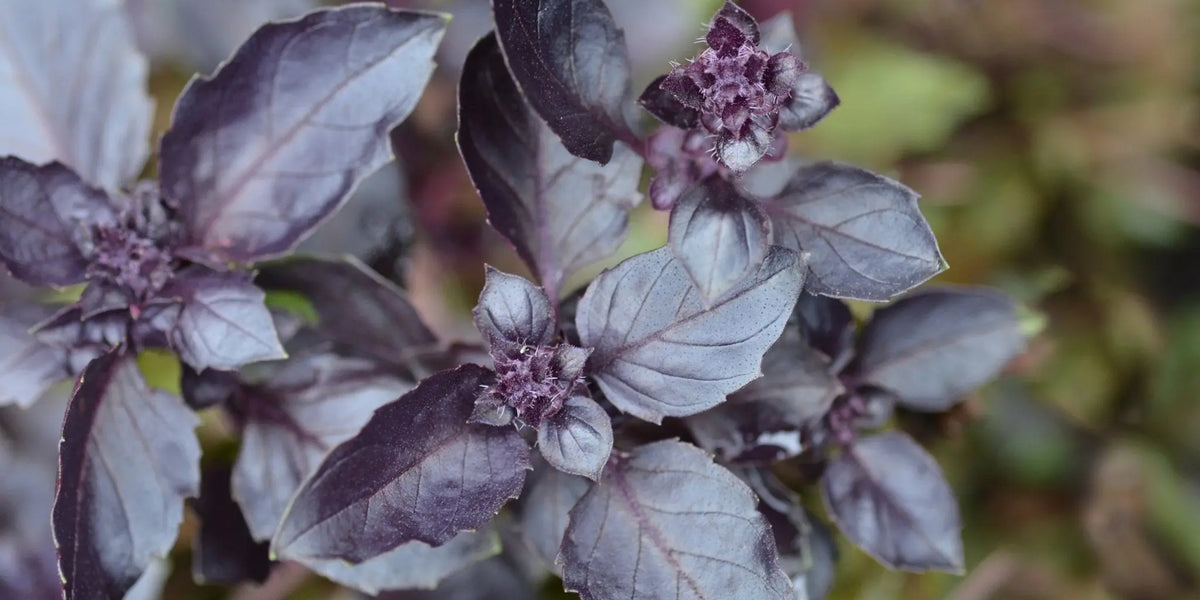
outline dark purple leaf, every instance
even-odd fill
[[[46,344],[30,333],[30,329],[50,316],[50,308],[31,304],[11,303],[0,308],[0,381],[4,382],[0,390],[0,405],[15,404],[23,408],[32,405],[52,385],[73,375],[68,370],[68,350]]]
[[[680,102],[673,93],[663,90],[660,86],[667,76],[663,74],[650,83],[639,98],[638,103],[654,117],[667,124],[685,130],[694,128],[699,125],[699,111]]]
[[[881,301],[912,288],[945,269],[946,265],[927,222],[918,210],[916,193],[894,180],[845,164],[824,162],[800,168],[777,197],[764,200],[763,206],[773,220],[776,243],[811,254],[806,289],[809,293],[862,300]]]
[[[979,288],[929,290],[907,297],[877,311],[863,332],[854,371],[859,381],[879,386],[896,394],[901,404],[912,409],[934,412],[948,409],[965,394],[990,380],[1025,347],[1026,340],[1022,333],[1015,301],[997,291]]]
[[[792,589],[788,579],[776,563],[776,551],[770,528],[756,508],[757,500],[752,491],[734,475],[713,463],[705,451],[673,440],[639,447],[628,456],[614,457],[601,480],[573,507],[561,550],[564,584],[568,590],[578,591],[584,600],[685,598],[706,599],[746,598],[792,600]]]
[[[477,528],[488,522],[505,503],[520,492],[529,463],[529,448],[515,429],[466,424],[480,389],[492,375],[477,365],[465,365],[457,369],[432,375],[398,400],[377,410],[359,434],[334,449],[296,494],[273,541],[273,550],[279,557],[301,560],[341,558],[353,562],[365,561],[415,539],[436,546],[446,543],[460,531]]]
[[[830,372],[839,372],[853,356],[856,330],[856,324],[848,306],[840,300],[823,296],[817,296],[804,292],[796,304],[796,315],[798,319],[802,338],[805,344],[822,353],[830,360]]]
[[[568,399],[554,416],[542,422],[538,429],[538,446],[545,460],[557,470],[598,480],[613,448],[613,432],[610,418],[603,408],[593,400],[584,396],[575,396]]]
[[[59,477],[53,509],[53,528],[67,600],[103,600],[124,595],[156,556],[165,556],[174,543],[182,516],[183,499],[198,494],[200,448],[193,430],[199,422],[179,397],[148,388],[134,359],[118,348],[96,359],[83,371],[66,412],[60,449]]]
[[[760,375],[762,356],[781,334],[803,284],[803,265],[797,253],[774,246],[759,269],[723,296],[705,304],[680,263],[667,247],[638,255],[605,272],[592,283],[579,304],[576,317],[577,328],[583,345],[595,349],[589,361],[590,372],[610,401],[620,409],[648,421],[659,422],[663,416],[688,416],[718,405],[728,395]]]
[[[182,364],[180,385],[182,397],[189,406],[195,410],[200,410],[225,403],[236,394],[241,384],[238,372],[208,369],[198,372],[186,364]]]
[[[961,572],[964,565],[959,512],[953,493],[935,460],[908,436],[896,431],[860,439],[846,448],[843,454],[830,462],[821,481],[823,496],[827,510],[847,538],[887,567],[915,571],[931,570]]]
[[[486,266],[485,284],[473,313],[476,328],[494,349],[518,349],[523,346],[543,346],[549,344],[556,334],[555,313],[553,306],[544,291],[524,278],[502,272]]]
[[[580,267],[613,254],[626,234],[629,213],[642,199],[637,189],[643,161],[624,144],[610,150],[611,160],[606,167],[570,154],[547,125],[529,108],[510,76],[492,34],[480,41],[468,57],[460,87],[458,144],[472,179],[486,207],[491,225],[512,244],[520,256],[532,268],[550,297],[556,301],[565,279]]]
[[[269,541],[278,526],[290,499],[306,477],[313,473],[331,449],[357,434],[376,409],[404,394],[412,385],[382,370],[369,361],[323,354],[291,359],[263,384],[244,390],[241,405],[245,420],[240,450],[232,475],[233,496],[241,506],[253,538]]]
[[[789,131],[799,131],[814,126],[840,104],[840,98],[825,79],[817,73],[806,71],[798,75],[792,87],[790,100],[781,108],[779,127]]]
[[[7,0],[0,4],[0,105],[0,156],[13,154],[33,163],[62,162],[74,169],[86,182],[112,191],[139,174],[147,155],[153,104],[146,91],[147,62],[134,48],[131,29],[120,3],[103,0],[82,0],[71,2],[32,0]]]
[[[432,56],[444,31],[446,18],[435,14],[396,11],[373,5],[356,5],[313,12],[299,20],[264,25],[210,78],[193,79],[180,97],[160,149],[162,192],[179,203],[192,243],[214,253],[218,259],[250,262],[287,253],[345,200],[357,183],[391,159],[387,133],[410,113],[433,70]]]
[[[264,303],[265,293],[250,282],[250,277],[244,273],[210,271],[203,267],[195,266],[179,274],[162,293],[165,297],[178,298],[183,303],[174,328],[170,333],[171,344],[184,362],[196,370],[212,369],[229,370],[253,362],[286,358],[270,314]]]
[[[289,259],[263,268],[255,282],[266,289],[299,292],[310,302],[319,319],[317,326],[321,333],[358,354],[393,364],[405,364],[419,351],[437,343],[437,339],[423,322],[403,290],[389,282],[355,259],[323,259],[306,257]]]
[[[241,511],[232,497],[230,484],[231,468],[227,465],[217,465],[203,469],[201,480],[200,495],[192,505],[200,519],[199,533],[194,540],[192,576],[200,583],[236,584],[245,581],[263,582],[270,571],[270,561],[268,557],[268,544],[255,540],[251,535]]]
[[[844,391],[843,386],[829,370],[828,360],[805,344],[796,327],[787,327],[779,338],[763,357],[762,366],[763,375],[729,396],[729,401],[703,413],[686,418],[685,422],[695,437],[698,444],[724,460],[757,463],[769,463],[798,455],[804,448],[800,434],[801,428],[808,422],[825,414],[835,398]]]
[[[498,39],[508,66],[528,101],[559,138],[572,155],[605,164],[612,158],[614,140],[632,137],[625,117],[631,88],[629,58],[623,33],[616,25],[602,0],[492,0]]]
[[[530,485],[522,496],[520,503],[520,529],[524,538],[547,568],[561,575],[557,559],[568,523],[569,512],[593,484],[583,477],[568,474],[556,469],[542,468],[536,469]]]
[[[672,251],[706,301],[719,297],[761,266],[770,246],[770,225],[768,217],[756,203],[744,198],[724,179],[718,176],[712,176],[684,194],[672,210],[668,234]]]
[[[88,261],[81,249],[90,237],[89,226],[114,217],[105,192],[90,187],[68,168],[59,163],[36,166],[18,158],[9,156],[0,158],[0,230],[0,260],[16,278],[33,285],[66,286],[84,281]]]
[[[368,594],[375,594],[382,590],[409,589],[434,589],[445,578],[456,573],[473,564],[498,554],[501,548],[500,542],[494,530],[486,529],[479,531],[463,531],[444,544],[434,547],[419,541],[405,543],[385,553],[357,564],[350,564],[341,559],[309,560],[304,561],[305,566],[330,579]]]
[[[744,44],[755,45],[759,44],[760,34],[757,22],[748,12],[731,1],[727,0],[714,16],[710,24],[706,39],[706,43],[722,56],[734,53]]]

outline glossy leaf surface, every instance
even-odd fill
[[[855,369],[863,382],[880,386],[896,394],[902,404],[913,409],[936,412],[948,409],[964,395],[991,379],[1024,348],[1025,343],[1015,301],[1005,295],[988,289],[948,288],[917,293],[878,310],[865,328],[859,346],[859,357]]]
[[[616,25],[602,0],[492,0],[498,37],[510,70],[530,103],[573,155],[604,164],[612,158],[614,141],[629,129],[624,116],[630,93],[630,64],[623,33]]]
[[[742,598],[792,600],[792,587],[777,563],[775,546],[770,529],[756,507],[756,496],[737,477],[713,463],[705,451],[676,441],[664,441],[641,447],[611,463],[603,479],[586,494],[572,510],[561,552],[565,588],[578,591],[584,600],[683,598],[697,600]]]
[[[193,79],[181,95],[160,149],[162,193],[178,201],[192,243],[225,260],[250,262],[287,253],[345,200],[357,183],[391,159],[387,132],[409,114],[422,92],[434,66],[431,59],[447,22],[436,14],[395,11],[376,5],[363,4],[312,12],[299,20],[269,24],[259,29],[212,77]]]
[[[613,448],[613,433],[610,418],[603,408],[593,400],[584,396],[574,396],[566,400],[561,410],[552,417],[542,422],[538,429],[538,447],[542,455],[551,466],[566,473],[584,476],[595,481],[599,478]]]
[[[506,502],[520,492],[529,464],[529,448],[515,429],[466,424],[481,386],[490,378],[490,372],[473,364],[431,376],[398,400],[378,409],[359,433],[333,450],[295,496],[275,537],[272,550],[283,559],[345,559],[352,562],[365,561],[415,539],[433,545],[445,544],[460,531],[477,528],[489,521]]]
[[[54,538],[60,552],[60,566],[68,600],[103,600],[124,595],[155,557],[165,556],[173,545],[183,514],[183,499],[199,493],[199,444],[193,431],[199,421],[178,397],[148,388],[134,359],[118,348],[91,362],[77,384],[65,416],[59,466],[59,481],[53,509]]]
[[[545,293],[538,287],[522,277],[508,274],[487,266],[485,284],[473,313],[476,327],[494,349],[519,348],[523,345],[540,346],[548,344],[556,334],[553,305]]]
[[[0,4],[0,115],[0,156],[15,155],[37,165],[57,160],[69,166],[90,184],[111,190],[130,182],[140,172],[148,154],[153,103],[146,91],[147,62],[137,51],[122,3],[109,0],[46,1],[42,0],[3,0]]]
[[[170,334],[171,343],[182,359],[195,369],[233,369],[252,362],[286,358],[270,314],[264,303],[265,293],[252,284],[248,276],[235,272],[220,273],[195,266],[174,280],[163,293],[180,299],[182,303],[177,322]]]
[[[608,398],[618,409],[657,423],[663,416],[684,416],[700,412],[722,402],[727,395],[759,376],[763,354],[779,338],[804,281],[800,256],[784,248],[773,247],[759,269],[721,297],[705,304],[680,263],[666,247],[630,258],[594,280],[577,307],[576,323],[583,346],[595,348],[589,362],[590,372]]]
[[[960,518],[956,501],[935,460],[905,433],[890,432],[860,439],[848,447],[842,455],[830,462],[820,483],[826,507],[845,536],[884,565],[892,568],[916,571],[934,570],[960,573],[964,565]]]
[[[765,200],[762,204],[774,223],[775,243],[811,254],[806,289],[809,293],[862,300],[881,301],[912,288],[945,269],[945,265],[932,232],[917,206],[917,194],[896,181],[845,164],[825,162],[799,168],[778,196]]]
[[[584,265],[611,255],[626,235],[629,211],[641,201],[637,188],[643,160],[623,144],[610,149],[611,159],[604,166],[569,153],[551,129],[531,110],[510,76],[493,35],[483,38],[469,54],[460,88],[458,144],[472,179],[486,207],[491,225],[506,238],[538,277],[550,297],[556,300],[566,278]]]
[[[713,299],[723,294],[763,263],[770,246],[770,229],[768,217],[755,203],[741,196],[734,187],[719,176],[713,176],[696,186],[682,196],[672,211],[668,235],[672,250],[706,300]]]

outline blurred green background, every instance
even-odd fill
[[[834,599],[1196,599],[1200,559],[1200,1],[1169,0],[746,0],[743,5],[761,18],[792,9],[804,42],[803,55],[838,91],[844,104],[815,129],[792,136],[791,151],[802,157],[847,160],[895,177],[917,190],[951,268],[934,282],[991,284],[1021,299],[1044,326],[1005,375],[946,416],[901,419],[938,457],[961,501],[968,562],[966,576],[904,574],[887,571],[844,542]],[[426,317],[446,336],[470,337],[466,314],[482,282],[481,261],[522,272],[515,255],[490,230],[453,145],[455,79],[463,53],[488,24],[486,1],[391,2],[438,8],[456,13],[437,76],[417,111],[395,135],[400,172],[405,178],[414,242],[406,251],[375,258],[374,267],[403,275]],[[694,41],[718,3],[706,0],[608,0],[631,43],[637,88],[695,51]],[[326,598],[331,587],[286,568],[262,588],[194,588],[185,567],[175,569],[165,598]],[[158,54],[152,88],[159,101],[159,132],[190,70],[206,60],[178,49]],[[665,240],[665,215],[639,210],[629,241],[608,264]],[[139,27],[172,43],[163,15],[150,15]],[[265,16],[296,10],[297,2],[278,2]]]

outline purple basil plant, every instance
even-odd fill
[[[730,1],[713,16],[698,55],[657,78],[634,100],[626,41],[602,0],[492,0],[495,27],[467,55],[458,89],[458,147],[492,225],[528,266],[532,279],[490,268],[473,314],[481,343],[452,344],[432,334],[401,288],[352,259],[288,255],[391,156],[387,133],[411,112],[431,76],[446,17],[370,4],[348,5],[261,27],[211,75],[189,82],[158,145],[155,180],[136,180],[147,154],[151,105],[145,91],[146,70],[120,6],[99,0],[0,0],[0,34],[14,50],[1,61],[0,80],[0,160],[0,260],[16,280],[60,293],[12,292],[0,312],[0,403],[28,406],[63,379],[75,379],[62,426],[52,517],[54,550],[15,536],[0,503],[0,592],[61,587],[67,600],[138,597],[134,583],[174,545],[186,502],[199,518],[192,572],[208,583],[263,581],[285,560],[364,593],[435,587],[425,597],[533,597],[547,575],[587,600],[684,598],[817,599],[829,592],[837,556],[830,527],[801,503],[800,493],[819,488],[828,516],[851,542],[892,569],[958,571],[965,569],[956,500],[932,457],[890,422],[894,410],[941,413],[995,376],[1025,345],[1015,301],[982,288],[938,288],[911,293],[875,311],[860,327],[845,300],[887,302],[947,268],[913,191],[886,177],[838,162],[794,162],[786,156],[788,134],[814,126],[840,103],[831,85],[804,62],[787,13],[761,24]],[[612,257],[625,237],[646,166],[652,206],[670,212],[667,246],[627,258],[577,291],[571,284],[582,267]],[[204,460],[195,431],[200,410],[218,413],[236,435],[236,461]],[[166,351],[182,364],[178,397],[148,384],[138,358]],[[3,432],[0,465],[20,460]],[[46,578],[47,555],[57,558],[58,581]]]

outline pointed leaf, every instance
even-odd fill
[[[322,333],[358,355],[374,358],[392,364],[404,364],[417,351],[437,343],[437,339],[421,319],[404,290],[380,276],[358,260],[348,257],[341,259],[326,259],[310,257],[299,257],[266,266],[257,276],[256,283],[265,289],[299,292],[310,302],[318,318],[317,327]]]
[[[134,359],[118,348],[94,360],[81,375],[66,413],[60,450],[59,479],[53,510],[54,539],[60,554],[60,567],[68,600],[103,600],[124,595],[155,557],[165,556],[174,543],[183,514],[183,499],[198,494],[200,448],[193,430],[199,422],[180,398],[148,388]]]
[[[760,266],[767,255],[770,235],[769,221],[766,215],[756,203],[744,198],[721,176],[712,176],[683,195],[672,211],[668,235],[672,251],[705,299],[710,300],[719,297]]]
[[[691,129],[699,125],[699,111],[682,103],[674,94],[661,88],[662,83],[668,75],[661,75],[651,82],[639,97],[638,102],[649,113],[664,123],[682,129]]]
[[[446,543],[460,531],[477,528],[488,522],[505,503],[520,492],[529,463],[529,446],[514,429],[467,424],[480,388],[491,378],[490,372],[476,365],[467,365],[431,376],[398,400],[379,409],[357,435],[334,449],[295,495],[273,542],[273,552],[284,559],[343,559],[353,562],[365,561],[415,539],[436,546]]]
[[[232,493],[244,513],[252,536],[258,540],[269,540],[279,525],[290,499],[306,477],[314,472],[328,452],[357,433],[379,407],[396,399],[413,386],[384,371],[369,361],[326,354],[319,354],[289,360],[263,384],[243,391],[248,396],[243,402],[245,421],[240,449],[232,474]]]
[[[139,174],[147,157],[153,104],[146,90],[147,62],[134,48],[132,31],[121,3],[110,0],[81,0],[70,2],[31,0],[6,0],[0,4],[0,115],[0,156],[12,154],[37,164],[58,161],[65,163],[89,183],[113,191]]]
[[[715,406],[729,394],[759,376],[762,356],[781,334],[803,283],[803,265],[798,255],[784,248],[773,247],[760,268],[731,290],[706,306],[680,263],[667,247],[638,255],[605,272],[591,284],[579,304],[575,321],[583,346],[595,348],[589,362],[590,372],[609,400],[621,410],[650,421],[659,422],[663,416],[687,416]]]
[[[477,305],[473,311],[476,327],[493,349],[519,348],[524,345],[540,346],[549,344],[556,333],[555,313],[551,302],[544,291],[522,277],[504,273],[488,266],[486,270],[486,280]]]
[[[194,539],[192,573],[197,583],[212,584],[216,583],[233,585],[246,581],[263,582],[269,573],[271,564],[268,556],[268,544],[253,539],[241,511],[232,497],[230,484],[231,468],[226,464],[205,467],[202,473],[200,495],[192,505],[200,520],[199,533]]]
[[[250,282],[249,276],[235,272],[220,273],[199,267],[193,267],[177,276],[163,292],[163,296],[178,298],[183,302],[177,322],[170,334],[171,343],[182,360],[198,371],[208,368],[228,370],[253,362],[286,358],[272,319],[264,303],[265,293]]]
[[[512,75],[531,104],[571,153],[579,157],[605,164],[612,158],[614,140],[632,136],[624,116],[631,90],[629,57],[623,33],[616,25],[602,0],[492,0],[497,37]]]
[[[964,395],[990,380],[1025,347],[1025,343],[1015,301],[997,291],[979,288],[930,290],[907,297],[877,311],[864,330],[859,346],[860,355],[854,368],[860,381],[882,387],[894,393],[902,405],[917,410],[936,412],[948,409]]]
[[[845,449],[843,454],[829,463],[821,482],[825,505],[840,529],[848,539],[887,567],[915,571],[931,570],[961,572],[964,566],[959,512],[953,493],[934,459],[906,434],[889,432],[860,439]]]
[[[567,474],[557,469],[536,468],[533,481],[522,496],[520,503],[520,529],[526,541],[546,566],[561,576],[558,560],[559,552],[568,523],[569,512],[591,487],[592,483],[583,477]]]
[[[13,403],[23,408],[32,405],[52,385],[72,376],[68,369],[68,351],[42,342],[28,331],[51,315],[49,307],[12,303],[0,308],[0,381],[5,382],[0,389],[0,406]]]
[[[445,578],[473,564],[497,554],[501,547],[496,533],[490,530],[461,532],[444,544],[434,547],[419,541],[412,541],[401,545],[392,550],[358,564],[351,564],[339,559],[317,559],[302,561],[308,568],[334,581],[373,595],[382,590],[401,589],[434,589]]]
[[[397,11],[365,4],[313,12],[298,20],[264,25],[210,78],[193,79],[181,95],[160,149],[162,194],[178,201],[192,242],[224,260],[250,262],[287,253],[345,200],[357,183],[392,158],[386,134],[412,111],[434,67],[431,59],[447,22],[436,14]]]
[[[687,598],[697,600],[740,598],[792,600],[791,583],[776,563],[776,551],[769,527],[756,508],[756,496],[736,476],[714,464],[703,450],[675,441],[664,441],[640,447],[630,455],[613,460],[602,479],[573,508],[561,551],[565,588],[579,592],[583,600]]]
[[[849,165],[825,162],[800,168],[777,197],[764,200],[763,206],[772,219],[776,243],[811,254],[806,289],[809,293],[862,300],[881,301],[912,288],[945,269],[945,265],[932,232],[917,206],[918,195],[898,182]]]
[[[542,422],[538,429],[538,446],[543,456],[554,468],[570,474],[585,476],[593,480],[598,480],[613,448],[613,432],[610,418],[601,406],[593,400],[584,396],[573,396],[566,401],[561,410],[552,417]]]
[[[32,285],[64,286],[84,281],[88,260],[80,249],[80,243],[86,241],[90,227],[112,216],[105,193],[88,186],[71,170],[59,163],[36,166],[15,157],[0,157],[0,244],[0,260],[13,276]]]
[[[637,188],[643,161],[624,144],[611,150],[612,158],[605,167],[570,154],[547,125],[528,107],[506,67],[492,34],[479,41],[468,57],[461,80],[458,143],[472,179],[486,207],[491,225],[506,238],[538,277],[551,299],[556,301],[566,278],[583,266],[611,255],[626,235],[629,212],[642,200]]]

